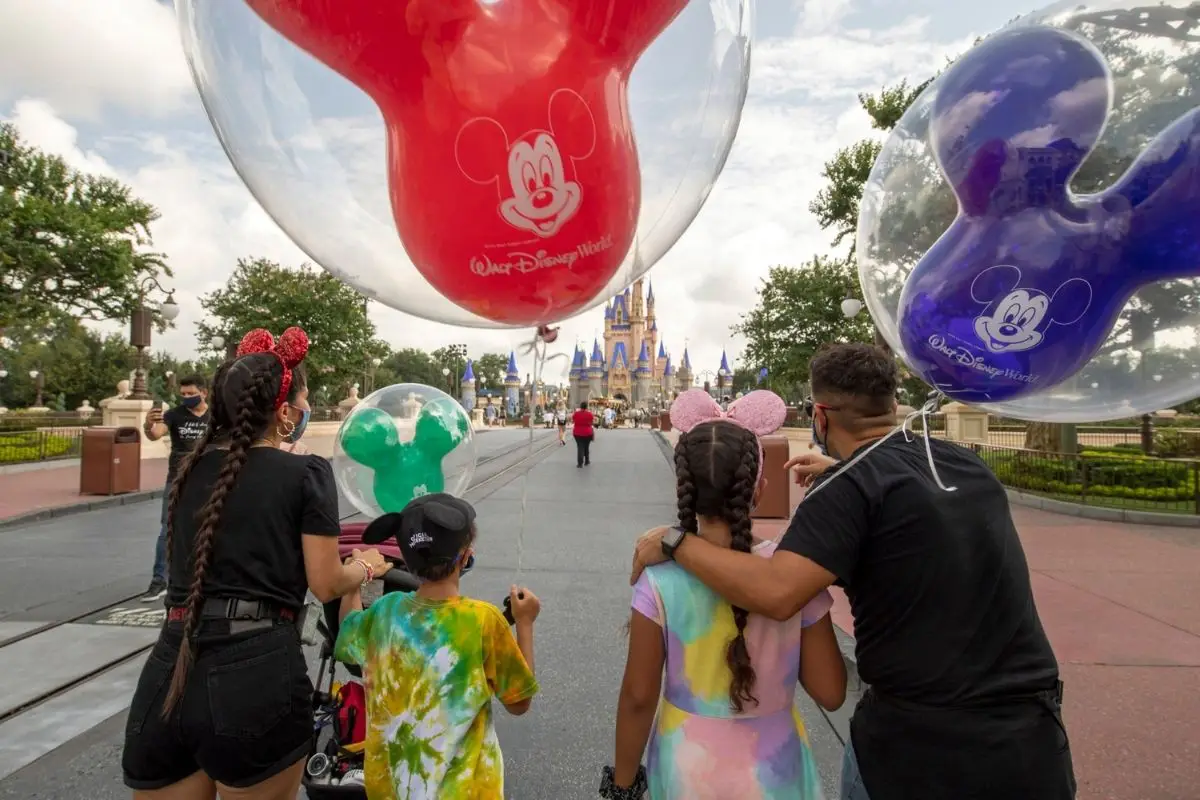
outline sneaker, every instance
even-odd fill
[[[167,586],[165,582],[160,580],[154,579],[150,584],[146,592],[141,598],[141,602],[146,603],[150,603],[163,600],[167,593]]]

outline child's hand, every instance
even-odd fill
[[[518,623],[533,623],[536,619],[540,612],[540,600],[526,587],[520,587],[513,585],[510,590],[510,606],[514,620]]]

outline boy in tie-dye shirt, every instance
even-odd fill
[[[408,569],[424,582],[415,594],[389,593],[363,611],[360,596],[344,597],[335,658],[364,667],[367,698],[367,730],[365,756],[365,783],[369,800],[489,800],[503,798],[503,761],[492,717],[492,696],[498,698],[511,714],[524,714],[538,688],[533,671],[533,625],[541,606],[529,589],[513,587],[510,595],[516,636],[496,606],[458,595],[459,575],[473,562],[474,508],[459,498],[439,493],[417,498],[400,513],[381,516],[363,533],[366,544],[377,544],[396,536]]]

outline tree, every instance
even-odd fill
[[[21,324],[7,329],[5,340],[8,344],[0,352],[0,360],[9,374],[0,387],[3,403],[11,407],[29,406],[35,401],[36,389],[29,373],[36,370],[43,374],[43,400],[54,400],[61,394],[68,409],[78,408],[86,398],[95,407],[101,399],[114,395],[118,381],[127,379],[134,366],[134,353],[123,338],[114,334],[103,338],[73,318],[56,313],[43,325]]]
[[[427,385],[442,388],[447,382],[440,372],[442,365],[438,363],[425,351],[414,348],[407,348],[394,352],[385,358],[382,366],[392,373],[397,381]]]
[[[57,313],[91,320],[128,319],[139,304],[139,284],[147,278],[172,275],[161,254],[149,250],[152,242],[149,227],[160,215],[152,205],[135,198],[130,189],[115,179],[77,172],[60,159],[23,144],[13,124],[0,123],[0,332],[20,322],[43,324]]]
[[[778,391],[787,392],[797,384],[807,381],[809,362],[819,347],[827,342],[848,341],[869,341],[871,337],[871,321],[863,315],[847,320],[840,309],[841,302],[857,284],[849,261],[817,256],[800,268],[781,266],[772,267],[759,289],[757,305],[733,327],[733,331],[745,337],[747,344],[743,356],[744,363],[768,367],[768,383]]]
[[[489,353],[481,356],[473,362],[473,369],[476,379],[484,379],[488,387],[497,388],[502,386],[507,373],[508,357],[502,354],[494,353]]]
[[[349,286],[328,273],[303,265],[293,270],[264,258],[240,259],[225,287],[201,297],[201,304],[211,320],[197,324],[200,349],[212,349],[211,339],[219,334],[228,343],[236,343],[249,329],[266,328],[278,337],[289,326],[300,325],[310,337],[310,349],[305,362],[312,392],[323,387],[335,394],[362,380],[370,368],[370,359],[388,356],[388,346],[374,338],[376,328],[367,315],[367,300]]]

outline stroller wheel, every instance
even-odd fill
[[[309,777],[314,779],[318,779],[323,777],[330,773],[332,766],[332,761],[329,756],[324,753],[316,753],[310,757],[306,765],[306,772]]]

